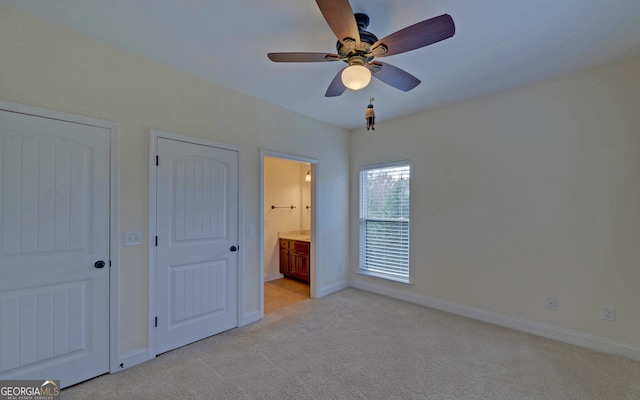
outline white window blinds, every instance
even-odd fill
[[[410,166],[408,160],[402,162],[365,167],[360,169],[360,268],[361,272],[405,282],[409,282],[409,227],[410,201]]]

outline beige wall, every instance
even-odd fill
[[[148,191],[149,129],[153,128],[212,140],[242,147],[244,151],[243,202],[244,224],[254,224],[256,235],[245,238],[242,252],[244,263],[242,315],[251,320],[260,315],[260,288],[259,222],[260,149],[316,158],[321,173],[319,202],[343,209],[344,213],[327,212],[321,224],[318,244],[322,253],[320,288],[326,288],[347,281],[347,275],[338,271],[337,265],[347,263],[348,212],[348,135],[346,131],[305,117],[109,46],[64,29],[54,27],[41,20],[0,7],[0,100],[8,101],[117,122],[120,126],[120,224],[121,232],[141,230],[148,239]],[[143,350],[147,347],[148,249],[146,245],[135,247],[121,247],[121,354]]]
[[[411,159],[411,286],[397,285],[357,274],[358,251],[350,252],[354,284],[369,285],[379,290],[463,310],[471,308],[488,311],[482,315],[526,324],[557,332],[581,334],[634,347],[638,357],[640,346],[640,131],[640,59],[625,62],[478,99],[391,122],[377,124],[375,132],[353,131],[351,138],[351,180],[357,182],[358,166],[403,159]],[[358,249],[358,186],[351,184],[351,248]],[[616,307],[616,322],[607,322],[600,319],[603,305]],[[546,310],[546,297],[558,297],[558,311]]]

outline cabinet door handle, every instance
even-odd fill
[[[237,251],[238,249],[239,248],[233,245],[230,247],[230,251],[233,252]]]

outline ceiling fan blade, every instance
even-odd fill
[[[343,67],[336,75],[330,84],[325,94],[325,97],[336,97],[342,95],[346,89],[346,88],[342,82],[341,77],[342,72],[344,69]]]
[[[328,24],[340,42],[344,44],[345,38],[350,38],[356,41],[356,46],[359,46],[360,42],[360,36],[354,14],[348,0],[316,0],[318,6]]]
[[[281,53],[268,53],[268,57],[271,61],[276,62],[317,62],[336,61],[341,59],[340,55],[334,54],[320,53],[298,52],[285,52]]]
[[[376,78],[389,85],[398,89],[406,92],[418,86],[421,82],[418,78],[401,69],[386,63],[380,62],[373,62],[370,64],[380,66],[380,69],[371,75]]]
[[[430,45],[451,37],[455,34],[455,25],[451,16],[447,14],[444,14],[439,16],[417,23],[389,35],[379,40],[371,46],[372,52],[378,45],[383,44],[387,49],[387,53],[379,56],[389,56],[409,51]]]

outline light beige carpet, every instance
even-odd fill
[[[517,399],[640,400],[640,362],[596,352],[354,289],[347,289],[326,297],[302,302],[267,315],[265,319],[249,326],[229,331],[162,355],[151,361],[113,375],[105,375],[62,391],[64,399],[450,399],[461,400],[472,399],[513,400]]]

